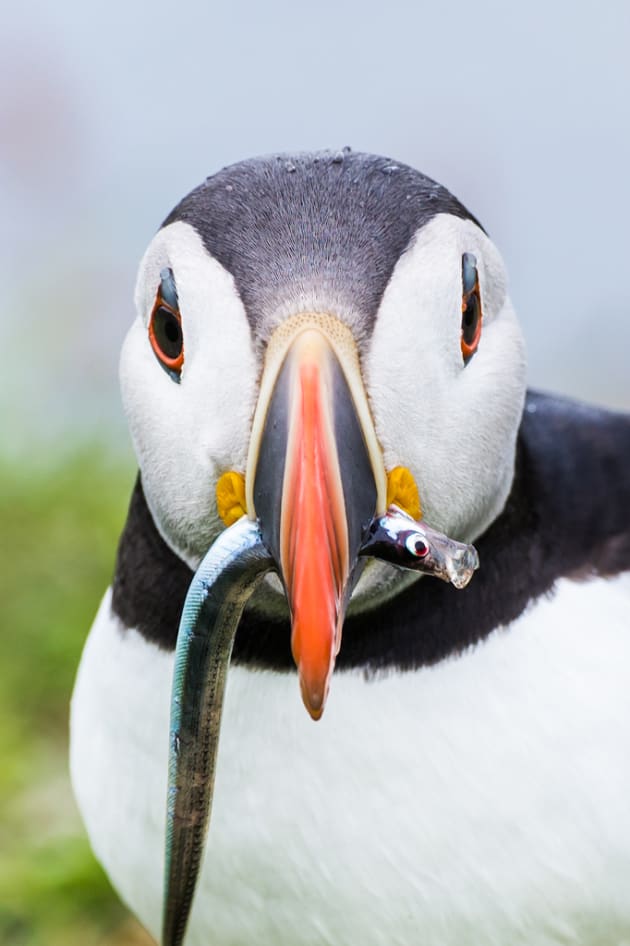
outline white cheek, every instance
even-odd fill
[[[437,218],[420,232],[418,240],[400,260],[383,297],[370,346],[364,362],[364,373],[373,414],[387,469],[401,464],[410,468],[418,484],[424,513],[429,524],[466,541],[475,538],[501,511],[511,484],[516,436],[525,393],[525,359],[521,334],[509,301],[504,296],[502,264],[488,240],[471,222]],[[461,310],[461,253],[467,251],[475,252],[481,267],[485,263],[487,302],[501,301],[500,313],[490,305],[478,352],[465,368],[460,353]]]
[[[442,504],[447,501],[452,503],[452,519],[456,529],[472,539],[485,529],[503,508],[512,483],[516,438],[524,404],[526,377],[526,364],[524,344],[519,326],[510,303],[506,301],[503,312],[484,329],[477,354],[460,373],[455,387],[453,409],[453,425],[443,443],[451,458],[448,491],[437,495],[436,502]],[[439,469],[434,468],[431,476],[439,476]]]
[[[146,498],[163,538],[194,568],[222,526],[216,511],[215,487],[219,475],[229,469],[245,470],[245,451],[254,407],[257,366],[246,316],[229,274],[205,252],[192,228],[179,224],[180,230],[171,236],[168,258],[177,282],[184,337],[185,360],[180,384],[173,381],[160,365],[151,348],[144,319],[139,317],[131,328],[123,348],[120,367],[122,396],[140,466]],[[164,261],[157,258],[156,275]]]

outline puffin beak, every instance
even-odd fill
[[[282,326],[279,337],[270,340],[252,434],[246,479],[248,487],[248,514],[258,519],[264,541],[276,562],[287,596],[291,619],[291,648],[298,670],[303,701],[313,720],[322,715],[341,638],[345,611],[352,588],[359,575],[358,554],[366,528],[385,504],[386,486],[384,467],[367,404],[354,342],[348,329],[330,316],[299,316]]]

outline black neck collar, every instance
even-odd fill
[[[464,592],[429,578],[416,582],[393,599],[370,612],[347,617],[337,668],[362,668],[371,671],[387,668],[412,669],[436,662],[479,641],[497,627],[510,624],[534,600],[549,591],[558,578],[616,574],[630,569],[630,418],[560,399],[530,392],[519,433],[513,486],[503,512],[476,544],[482,566]],[[162,649],[174,649],[180,614],[193,572],[168,548],[155,527],[138,477],[120,542],[113,586],[112,609],[126,628],[134,628]],[[260,620],[246,609],[235,642],[233,661],[263,668],[293,669],[288,620]]]

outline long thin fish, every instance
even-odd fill
[[[172,694],[168,783],[164,902],[162,946],[179,946],[183,942],[201,860],[212,801],[215,769],[226,678],[236,631],[246,602],[263,577],[274,565],[262,541],[258,525],[244,517],[219,536],[204,558],[194,577],[186,597],[178,634]]]
[[[220,535],[203,560],[192,581],[184,605],[178,635],[172,693],[164,903],[162,946],[182,946],[204,847],[213,796],[215,768],[226,678],[235,636],[245,603],[274,562],[262,541],[258,525],[244,517]],[[361,554],[386,560],[400,567],[424,572],[463,588],[479,565],[475,548],[452,540],[392,506],[385,515],[374,519],[366,534]]]

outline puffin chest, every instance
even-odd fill
[[[630,788],[630,762],[620,748],[630,705],[630,646],[626,625],[628,577],[611,582],[561,583],[555,598],[538,603],[507,631],[498,631],[473,651],[431,669],[366,680],[361,673],[340,673],[327,714],[317,725],[295,709],[298,696],[293,675],[233,667],[229,675],[211,829],[187,943],[352,944],[410,944],[421,930],[425,942],[532,942],[558,942],[549,914],[561,915],[577,929],[596,926],[612,940],[630,927],[630,913],[622,879],[630,869],[630,823],[625,802]],[[173,659],[131,631],[122,632],[110,615],[108,594],[90,635],[73,700],[72,780],[95,850],[124,899],[157,937],[161,913],[169,700]],[[610,621],[593,636],[592,629],[604,608]]]

